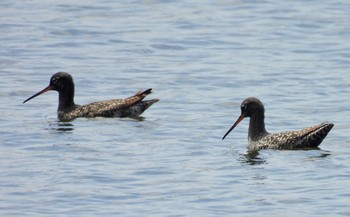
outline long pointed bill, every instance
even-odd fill
[[[244,117],[245,116],[241,115],[240,116],[234,124],[227,132],[223,137],[222,140],[224,140],[227,135],[244,119]]]
[[[35,97],[44,93],[52,89],[51,86],[49,86],[45,88],[39,92],[30,97],[23,102],[24,103],[25,103],[33,98],[35,98]]]

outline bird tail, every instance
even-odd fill
[[[150,106],[159,101],[159,99],[155,98],[156,99],[146,100],[142,101],[144,104],[146,108],[145,109],[149,108]]]
[[[152,93],[152,88],[150,88],[144,91],[138,91],[135,95],[135,96],[139,96],[143,98],[144,98],[148,95]]]
[[[308,140],[311,141],[309,145],[311,147],[317,147],[323,140],[327,135],[332,128],[333,128],[334,124],[329,122],[325,122],[318,125],[310,128],[308,133],[305,134],[304,137],[308,137]]]

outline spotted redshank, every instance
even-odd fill
[[[65,72],[58,72],[53,75],[50,80],[49,86],[25,100],[24,103],[39,95],[44,93],[50,90],[54,90],[59,93],[58,118],[62,121],[69,121],[75,118],[82,117],[136,117],[143,113],[147,109],[159,99],[143,100],[146,96],[152,92],[152,89],[148,89],[144,91],[139,91],[134,95],[130,97],[123,99],[116,99],[96,102],[84,105],[79,105],[75,104],[74,99],[74,90],[75,88],[72,76]]]
[[[250,118],[248,137],[249,145],[249,149],[255,150],[264,149],[294,149],[313,148],[319,146],[320,144],[335,124],[327,122],[297,131],[284,132],[273,134],[268,133],[265,128],[264,117],[264,107],[260,100],[253,97],[251,97],[244,100],[241,105],[241,114],[237,120],[224,136],[223,139],[246,117]]]

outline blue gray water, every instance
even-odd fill
[[[42,0],[24,1],[1,0],[0,5],[0,97],[0,216],[350,216],[350,166],[349,111],[350,81],[350,2],[346,0],[328,1],[280,1],[276,0],[254,1],[221,0],[217,1],[181,1],[151,0],[129,1],[92,0],[84,1],[46,1]],[[148,97],[161,99],[143,114],[144,120],[99,118],[93,119],[78,119],[71,122],[61,123],[56,120],[57,93],[49,92],[22,105],[23,100],[47,86],[51,75],[58,71],[66,71],[72,74],[76,83],[76,102],[82,104],[100,100],[127,97],[141,89],[154,88],[154,93]],[[247,153],[247,136],[248,120],[244,120],[223,142],[222,137],[239,115],[241,101],[248,96],[256,96],[265,104],[267,130],[274,132],[299,129],[326,121],[334,122],[335,126],[318,150],[280,151],[267,150],[251,153]]]

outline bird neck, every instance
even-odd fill
[[[257,141],[268,134],[268,133],[265,128],[264,118],[264,114],[263,112],[261,113],[256,113],[250,117],[248,139],[252,141]]]
[[[74,87],[72,88],[68,88],[59,92],[59,102],[58,111],[68,111],[72,109],[74,109],[75,105],[74,100]]]

